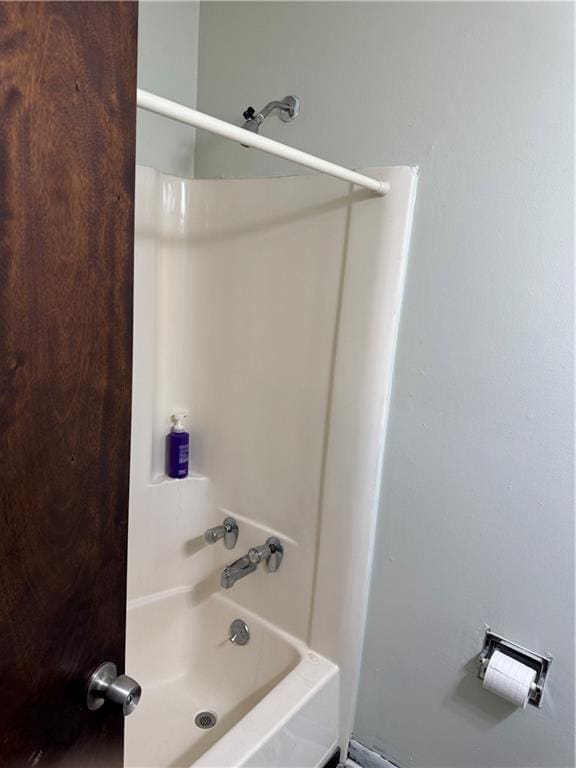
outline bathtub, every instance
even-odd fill
[[[127,657],[130,661],[130,673],[142,684],[143,692],[139,706],[125,722],[125,768],[163,768],[201,766],[213,768],[258,767],[315,768],[322,765],[336,747],[338,731],[338,667],[312,651],[303,643],[218,593],[198,603],[191,588],[183,587],[129,602],[127,621]],[[237,618],[243,619],[250,628],[250,641],[244,647],[231,643],[228,638],[230,623]],[[205,724],[216,718],[216,724],[207,729],[196,726],[195,717],[205,711]]]

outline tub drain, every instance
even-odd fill
[[[204,711],[197,714],[194,721],[196,726],[202,729],[209,729],[215,726],[217,721],[217,716],[212,712],[208,711]]]

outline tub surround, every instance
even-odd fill
[[[350,707],[355,691],[390,380],[416,181],[414,169],[372,169],[372,173],[394,184],[390,195],[379,199],[327,177],[295,177],[241,181],[185,180],[137,167],[134,373],[127,663],[144,688],[141,707],[126,723],[127,766],[155,759],[157,765],[322,766],[337,745],[347,745]],[[281,569],[271,574],[263,565],[224,592],[219,585],[223,568],[273,535],[285,546]],[[182,480],[165,479],[163,450],[172,412],[188,412],[191,476]],[[240,528],[235,549],[205,543],[204,531],[232,515]],[[254,642],[240,648],[226,640],[229,623],[239,617],[255,628]],[[214,707],[220,722],[208,732],[194,727],[195,711]],[[173,714],[161,704],[173,701]],[[243,658],[236,677],[234,661]]]

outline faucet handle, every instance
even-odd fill
[[[248,557],[251,563],[257,565],[264,560],[269,571],[274,572],[278,569],[281,563],[283,555],[283,545],[277,537],[269,537],[265,544],[250,549],[248,553]]]
[[[231,517],[227,517],[220,526],[216,526],[205,531],[204,537],[206,542],[210,544],[213,544],[224,537],[224,544],[227,549],[233,549],[237,542],[239,530],[235,519]]]

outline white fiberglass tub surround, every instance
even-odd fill
[[[140,706],[126,721],[126,768],[166,768],[177,766],[312,768],[322,765],[336,745],[346,746],[358,677],[393,357],[405,270],[416,179],[413,168],[377,169],[375,175],[391,183],[391,193],[383,199],[324,177],[297,177],[243,181],[183,180],[138,167],[136,195],[134,385],[128,580],[127,671],[144,686]],[[189,412],[192,470],[189,478],[172,482],[163,476],[163,448],[171,412]],[[225,591],[220,586],[221,569],[273,535],[285,544],[281,569],[270,574],[262,566]],[[230,514],[238,520],[240,534],[235,550],[204,543],[203,532]],[[242,648],[227,640],[232,620],[246,620],[253,636]],[[211,730],[200,730],[193,721],[200,711],[213,711],[219,720]]]
[[[222,596],[214,595],[197,605],[192,590],[186,587],[135,601],[128,607],[129,643],[127,651],[132,671],[146,691],[126,730],[126,766],[130,768],[151,768],[198,765],[214,767],[272,765],[315,766],[335,747],[338,717],[338,673],[335,665],[311,651],[303,644]],[[240,617],[249,625],[250,639],[246,646],[235,645],[228,640],[230,623]],[[205,731],[194,724],[195,716],[204,710],[217,715],[217,725]]]

